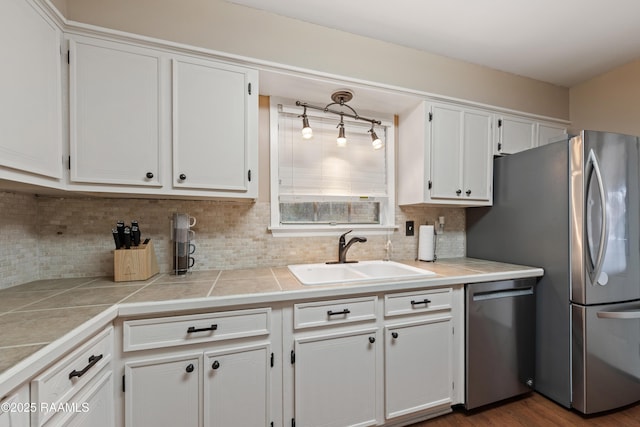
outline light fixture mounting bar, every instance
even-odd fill
[[[296,101],[296,106],[300,106],[308,108],[325,112],[352,118],[356,120],[366,121],[374,125],[381,125],[381,121],[374,119],[363,117],[358,115],[356,111],[351,107],[343,102],[337,102],[331,103],[324,107],[315,106],[301,101]],[[339,111],[328,108],[335,104],[339,105],[342,107],[346,107],[351,110],[354,114],[347,113],[343,111]]]

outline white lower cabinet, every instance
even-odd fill
[[[114,414],[113,388],[108,384],[113,372],[112,364],[114,340],[113,327],[109,326],[102,331],[74,350],[67,356],[44,371],[31,381],[30,388],[30,402],[36,410],[31,412],[31,427],[64,425],[63,420],[77,426],[114,426],[114,417],[102,419],[97,423],[90,422],[98,412]],[[97,393],[107,397],[103,400],[90,399]],[[92,402],[98,406],[92,406]]]
[[[379,346],[376,327],[295,339],[295,426],[300,427],[323,427],[370,426],[377,424],[376,405],[379,387],[377,381],[377,360],[379,352],[375,349]]]
[[[204,425],[214,427],[237,426],[257,427],[268,426],[271,420],[270,415],[270,363],[271,353],[269,345],[261,345],[241,347],[209,352],[205,352],[205,364],[204,373],[205,377],[204,392],[205,409],[204,416]]]
[[[70,411],[65,413],[59,414],[62,416],[52,418],[45,426],[86,427],[109,427],[115,425],[115,417],[113,395],[114,385],[113,376],[113,372],[109,371],[102,375],[95,383],[88,386],[85,393],[80,393],[71,403]]]
[[[450,407],[452,402],[452,339],[451,316],[447,315],[423,320],[413,321],[385,327],[385,386],[386,418],[390,419],[428,409],[442,407]]]
[[[154,358],[125,363],[125,426],[140,427],[168,426],[197,427],[201,425],[202,397],[202,352]]]
[[[225,427],[235,426],[252,427],[272,426],[271,393],[274,359],[271,348],[271,308],[252,309],[188,315],[126,320],[119,323],[123,346],[124,425],[128,427],[162,426]]]
[[[30,419],[29,410],[24,406],[30,405],[29,394],[29,384],[25,384],[15,391],[11,393],[6,397],[0,400],[0,427],[29,427],[30,423]]]

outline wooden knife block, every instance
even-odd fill
[[[120,249],[114,250],[114,281],[118,282],[127,281],[133,281],[146,280],[159,272],[159,268],[152,240],[146,244],[142,244],[136,247],[133,246],[129,249]]]

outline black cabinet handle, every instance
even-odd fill
[[[469,196],[471,195],[471,190],[470,189],[466,191],[466,195]]]
[[[344,310],[337,312],[335,312],[331,310],[327,311],[327,315],[329,316],[340,315],[346,315],[350,313],[350,310],[348,309],[344,309]]]
[[[214,361],[212,365],[212,369],[216,370],[220,367],[220,363],[216,360],[217,361]]]
[[[460,190],[459,188],[456,192],[457,195],[460,195],[462,192],[461,188]]]
[[[192,326],[188,328],[187,333],[191,333],[207,331],[213,331],[217,330],[217,324],[213,324],[209,327],[203,328],[196,328]]]
[[[412,300],[411,303],[412,306],[422,304],[424,304],[426,305],[432,302],[430,300],[425,298],[423,301],[418,301]]]
[[[392,332],[392,338],[397,339],[399,335],[397,332]]]
[[[146,178],[151,179],[155,176],[154,175],[152,172],[147,172],[146,174]]]
[[[180,174],[179,177],[179,179],[183,181],[187,179],[185,178],[187,178],[185,174]]]
[[[189,364],[186,368],[186,372],[189,373],[193,372],[194,370],[195,369],[193,364]]]
[[[369,341],[371,344],[375,343],[376,340],[375,337],[369,337]]]
[[[69,379],[72,379],[74,377],[81,377],[103,358],[103,354],[101,354],[97,356],[93,355],[88,358],[88,365],[80,371],[73,370],[73,371],[69,373]]]

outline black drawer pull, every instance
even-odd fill
[[[212,365],[212,369],[217,370],[220,366],[220,365],[219,361],[215,360],[217,361],[214,361]]]
[[[101,354],[97,356],[93,355],[88,358],[88,365],[80,371],[73,370],[69,375],[69,379],[72,379],[74,377],[81,377],[103,358],[103,354]]]
[[[397,339],[399,335],[397,332],[392,332],[392,338]]]
[[[217,330],[217,324],[213,324],[209,327],[203,328],[197,328],[193,327],[193,326],[188,328],[187,333],[191,333],[207,331],[213,331]]]
[[[344,310],[337,312],[335,312],[331,310],[327,311],[327,315],[329,316],[340,315],[345,315],[350,314],[350,310],[348,309],[344,309]]]
[[[194,365],[193,364],[189,364],[186,368],[186,372],[188,373],[192,373],[195,369]]]
[[[371,344],[375,343],[376,340],[375,337],[369,337],[368,339]]]
[[[412,300],[411,303],[412,306],[417,305],[424,304],[426,305],[432,302],[430,300],[425,298],[423,301],[418,301]]]

